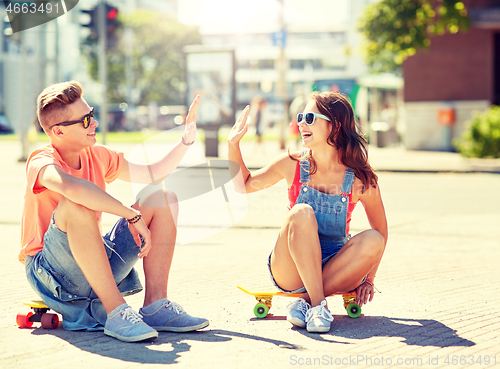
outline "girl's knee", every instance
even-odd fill
[[[317,232],[317,224],[313,208],[307,204],[298,204],[293,206],[287,215],[286,222],[291,226],[295,228],[306,228],[311,229],[313,226]]]
[[[367,251],[376,256],[381,256],[385,249],[385,239],[383,235],[379,232],[373,229],[365,231],[363,242],[366,247]]]

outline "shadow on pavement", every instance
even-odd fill
[[[283,341],[270,339],[263,337],[230,331],[217,329],[185,333],[179,333],[161,332],[156,340],[133,343],[122,342],[116,339],[106,336],[102,331],[96,332],[89,332],[67,331],[63,329],[49,330],[38,328],[32,331],[32,335],[51,335],[57,337],[82,350],[91,353],[107,357],[130,362],[153,364],[175,364],[182,353],[190,350],[191,348],[189,341],[212,342],[224,342],[232,340],[233,337],[261,341],[278,347],[282,347],[301,350],[299,346]]]
[[[380,317],[362,316],[358,319],[353,319],[346,316],[336,317],[328,334],[319,334],[309,333],[304,329],[292,328],[303,334],[319,341],[331,341],[328,336],[348,338],[349,339],[367,339],[375,337],[399,337],[403,338],[402,342],[408,345],[422,346],[449,347],[467,347],[474,346],[476,343],[458,336],[454,330],[435,320]]]

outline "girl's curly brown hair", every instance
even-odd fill
[[[353,108],[346,95],[341,93],[325,92],[314,92],[309,96],[308,100],[314,100],[320,113],[330,118],[330,124],[332,124],[332,130],[327,140],[328,144],[335,147],[339,153],[341,163],[353,170],[355,176],[361,180],[364,186],[363,192],[370,186],[376,186],[378,178],[373,169],[368,162],[367,146],[367,142],[362,136],[359,128],[356,123]],[[311,163],[310,174],[314,174],[318,170],[310,149],[307,155]],[[294,161],[298,159],[289,154]]]

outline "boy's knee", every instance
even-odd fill
[[[178,200],[176,195],[173,191],[164,189],[160,187],[155,189],[151,188],[150,191],[142,191],[139,201],[139,205],[143,207],[156,208],[165,208],[170,205],[177,204]]]
[[[96,212],[86,207],[76,203],[62,196],[55,211],[54,218],[55,223],[60,229],[65,230],[67,224],[71,222],[75,222],[84,223],[86,220],[91,221],[96,221]]]
[[[62,196],[56,209],[56,213],[67,218],[71,218],[76,216],[80,217],[81,216],[95,216],[96,212],[86,207],[76,203]]]
[[[171,205],[176,204],[178,203],[178,199],[176,193],[171,190],[165,190],[164,192],[167,199],[168,204]]]

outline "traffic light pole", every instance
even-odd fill
[[[107,71],[106,48],[106,3],[102,0],[98,3],[98,20],[99,42],[98,64],[99,72],[99,79],[101,82],[102,90],[101,104],[99,118],[100,130],[102,134],[102,144],[106,144],[106,136],[108,129],[108,124],[107,119],[108,115],[107,92]]]

